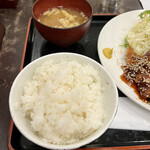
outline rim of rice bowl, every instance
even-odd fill
[[[94,60],[86,56],[79,54],[65,52],[55,53],[44,56],[41,57],[35,60],[30,63],[25,67],[22,70],[17,76],[14,81],[10,90],[9,99],[9,107],[12,119],[13,119],[14,123],[21,133],[28,139],[34,143],[40,146],[51,149],[73,149],[78,148],[89,143],[93,141],[99,137],[107,130],[114,118],[117,111],[118,103],[118,93],[117,88],[113,80],[110,75],[104,67]],[[14,101],[13,97],[18,97],[18,95],[14,95],[14,91],[18,90],[21,87],[16,87],[20,78],[27,72],[34,69],[39,65],[48,60],[49,60],[51,57],[54,61],[59,62],[59,59],[57,58],[64,58],[64,56],[66,60],[75,60],[80,63],[86,64],[90,64],[91,66],[95,68],[99,68],[99,70],[102,70],[109,80],[112,87],[111,88],[113,91],[115,101],[112,109],[113,113],[109,116],[108,120],[105,125],[103,123],[102,126],[100,128],[91,135],[80,141],[76,143],[65,145],[58,145],[45,142],[39,139],[31,129],[32,128],[28,129],[22,122],[26,120],[27,119],[18,118],[20,114],[15,110],[14,105],[15,105],[13,101]],[[26,79],[26,75],[24,79],[25,81]],[[110,95],[112,94],[110,91]]]

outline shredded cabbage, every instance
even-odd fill
[[[127,43],[129,44],[138,55],[143,55],[147,53],[150,49],[150,17],[148,16],[144,16],[146,17],[141,17],[141,21],[139,22],[134,26],[133,27],[127,35],[126,38]]]

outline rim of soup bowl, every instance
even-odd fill
[[[44,26],[52,29],[63,30],[67,30],[77,28],[84,25],[88,22],[92,20],[93,14],[93,8],[91,4],[86,0],[83,1],[86,1],[88,3],[91,8],[91,14],[89,18],[88,16],[88,20],[85,22],[77,26],[66,28],[61,28],[51,27],[40,22],[38,20],[35,16],[33,10],[33,9],[35,6],[40,0],[38,0],[33,4],[32,9],[32,15],[33,19],[34,19],[40,24]],[[84,13],[84,12],[83,11],[83,13]]]

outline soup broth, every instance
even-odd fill
[[[51,9],[45,12],[39,17],[38,21],[45,25],[52,27],[59,28],[68,28],[77,26],[81,24],[82,24],[88,20],[88,17],[82,12],[80,12],[74,9],[68,8],[55,8]]]

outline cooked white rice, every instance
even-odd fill
[[[85,65],[81,64],[76,61],[72,61],[66,62],[67,61],[62,61],[56,64],[52,60],[44,62],[41,66],[37,67],[33,76],[32,80],[27,82],[24,87],[24,93],[21,98],[21,106],[26,118],[27,116],[31,121],[31,126],[36,133],[37,133],[39,137],[47,142],[55,144],[61,144],[65,145],[67,144],[74,143],[92,134],[96,130],[101,127],[104,117],[104,113],[102,101],[103,96],[102,91],[101,79],[97,71],[93,67],[89,65]]]

